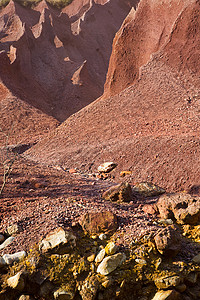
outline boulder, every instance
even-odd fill
[[[111,212],[109,211],[102,211],[100,212],[95,212],[87,213],[81,217],[80,221],[79,222],[82,227],[84,231],[88,232],[90,234],[98,234],[104,232],[111,233],[109,232],[114,232],[117,228],[118,227],[117,222],[117,216]]]
[[[160,214],[161,218],[168,219],[168,218],[175,219],[176,219],[177,223],[194,225],[199,223],[200,219],[200,197],[196,196],[192,196],[188,194],[180,193],[176,193],[174,194],[170,194],[161,196],[158,201],[157,203],[157,207]]]
[[[133,186],[132,190],[134,195],[135,194],[137,196],[149,197],[161,195],[161,194],[165,193],[165,190],[154,184],[150,182],[140,182],[142,183],[137,183]]]
[[[97,269],[97,273],[100,273],[102,275],[107,275],[114,271],[117,267],[121,265],[124,260],[125,262],[126,257],[125,254],[121,253],[117,253],[117,254],[104,258],[102,262],[99,265]]]
[[[19,271],[21,272],[19,272],[15,275],[9,278],[8,278],[7,282],[8,286],[12,288],[13,289],[15,289],[21,291],[24,289],[25,285],[24,275],[23,272]]]
[[[108,173],[112,171],[117,165],[116,163],[112,162],[106,162],[102,164],[98,167],[98,172],[101,173]]]
[[[27,254],[26,253],[25,251],[19,251],[21,252],[17,252],[13,254],[5,254],[4,253],[3,258],[6,263],[6,264],[10,265],[15,262],[19,262],[21,259],[25,258]]]
[[[44,253],[45,252],[54,251],[58,251],[59,253],[71,251],[76,245],[76,238],[72,232],[70,231],[65,231],[63,228],[59,227],[51,232],[40,242],[39,247],[40,251]]]
[[[174,290],[166,290],[168,291],[160,290],[162,291],[158,291],[155,295],[152,300],[181,300],[181,294],[178,292]]]
[[[162,255],[167,256],[175,256],[179,251],[181,247],[181,236],[177,229],[178,228],[173,225],[169,225],[168,227],[162,229],[156,234],[154,238],[157,249]]]
[[[132,199],[132,191],[131,186],[127,183],[125,182],[118,185],[113,186],[107,190],[102,194],[103,199],[108,200],[114,202],[118,201],[121,202],[130,202]]]

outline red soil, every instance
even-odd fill
[[[199,159],[199,131],[200,126],[199,113],[199,61],[194,62],[199,53],[199,40],[198,33],[200,29],[200,6],[199,2],[189,0],[189,4],[185,2],[186,8],[180,7],[175,18],[174,6],[167,13],[175,21],[168,24],[168,40],[166,33],[161,47],[147,62],[148,56],[142,61],[147,63],[140,70],[139,78],[132,86],[111,98],[98,100],[69,118],[48,138],[42,141],[27,152],[27,156],[44,163],[51,164],[62,164],[67,167],[76,167],[83,170],[96,170],[99,163],[105,160],[114,161],[119,165],[115,172],[116,177],[123,168],[132,170],[131,182],[146,180],[151,180],[171,191],[189,189],[194,185],[199,185],[200,180]],[[147,9],[142,13],[143,19],[139,21],[138,26],[150,18],[152,19],[150,28],[157,28],[157,15],[152,18],[152,9]],[[118,47],[122,48],[123,57],[126,57],[126,48],[135,53],[133,41],[122,45],[119,40]],[[141,10],[147,1],[141,1],[136,13],[127,17],[137,21],[137,13],[141,18]],[[134,36],[134,29],[137,24],[136,22],[129,22],[128,32],[130,36]],[[124,32],[123,28],[127,29],[126,20],[119,32]],[[114,46],[112,56],[118,55]],[[162,17],[160,5],[156,8]],[[155,38],[155,44],[158,45],[158,38]],[[119,72],[123,73],[122,63]],[[140,61],[140,57],[136,57],[135,61]],[[163,16],[166,12],[163,5]],[[163,29],[162,25],[159,37]],[[119,86],[121,81],[119,76]],[[126,71],[126,62],[124,67]]]

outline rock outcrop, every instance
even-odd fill
[[[4,85],[14,94],[20,99],[28,103],[49,115],[53,116],[60,121],[62,121],[72,114],[93,101],[103,93],[103,87],[108,66],[113,37],[131,8],[131,6],[136,4],[138,0],[96,1],[91,1],[87,0],[82,2],[74,1],[67,7],[59,11],[51,6],[46,1],[42,1],[33,9],[22,7],[19,3],[12,1],[4,8],[0,12],[0,51],[5,51],[8,58],[6,73],[1,67],[0,77]],[[0,58],[0,67],[2,63],[2,58]]]

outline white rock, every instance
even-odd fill
[[[12,236],[8,238],[0,245],[0,250],[2,250],[3,249],[14,241],[15,237],[12,237]]]
[[[125,254],[119,253],[116,254],[105,258],[104,258],[102,262],[99,265],[97,269],[97,273],[99,273],[103,275],[107,275],[109,274],[113,271],[119,266],[121,265],[124,260],[125,262],[126,257]]]
[[[99,236],[99,239],[102,240],[106,240],[107,238],[106,234],[105,233],[101,233]]]
[[[13,254],[5,254],[4,253],[3,258],[6,263],[6,264],[10,265],[14,262],[17,262],[25,257],[26,257],[26,252],[24,251],[19,251],[21,252],[17,252]]]
[[[71,248],[76,246],[76,238],[70,231],[66,231],[62,228],[60,227],[51,232],[43,239],[39,245],[39,247],[40,251],[45,252],[46,252],[55,248],[59,246],[67,246],[67,243]]]
[[[19,272],[15,275],[9,278],[7,281],[8,286],[14,289],[20,290],[20,291],[24,289],[25,284],[24,279],[22,276],[23,273],[21,271]]]
[[[97,255],[95,259],[96,264],[97,263],[100,263],[104,258],[106,253],[105,250],[106,249],[102,249]]]
[[[113,162],[106,162],[104,163],[98,167],[98,172],[102,173],[103,172],[107,173],[114,169],[114,168],[118,165]]]

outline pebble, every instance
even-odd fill
[[[107,238],[106,234],[103,233],[99,235],[99,239],[102,240],[106,240]]]

